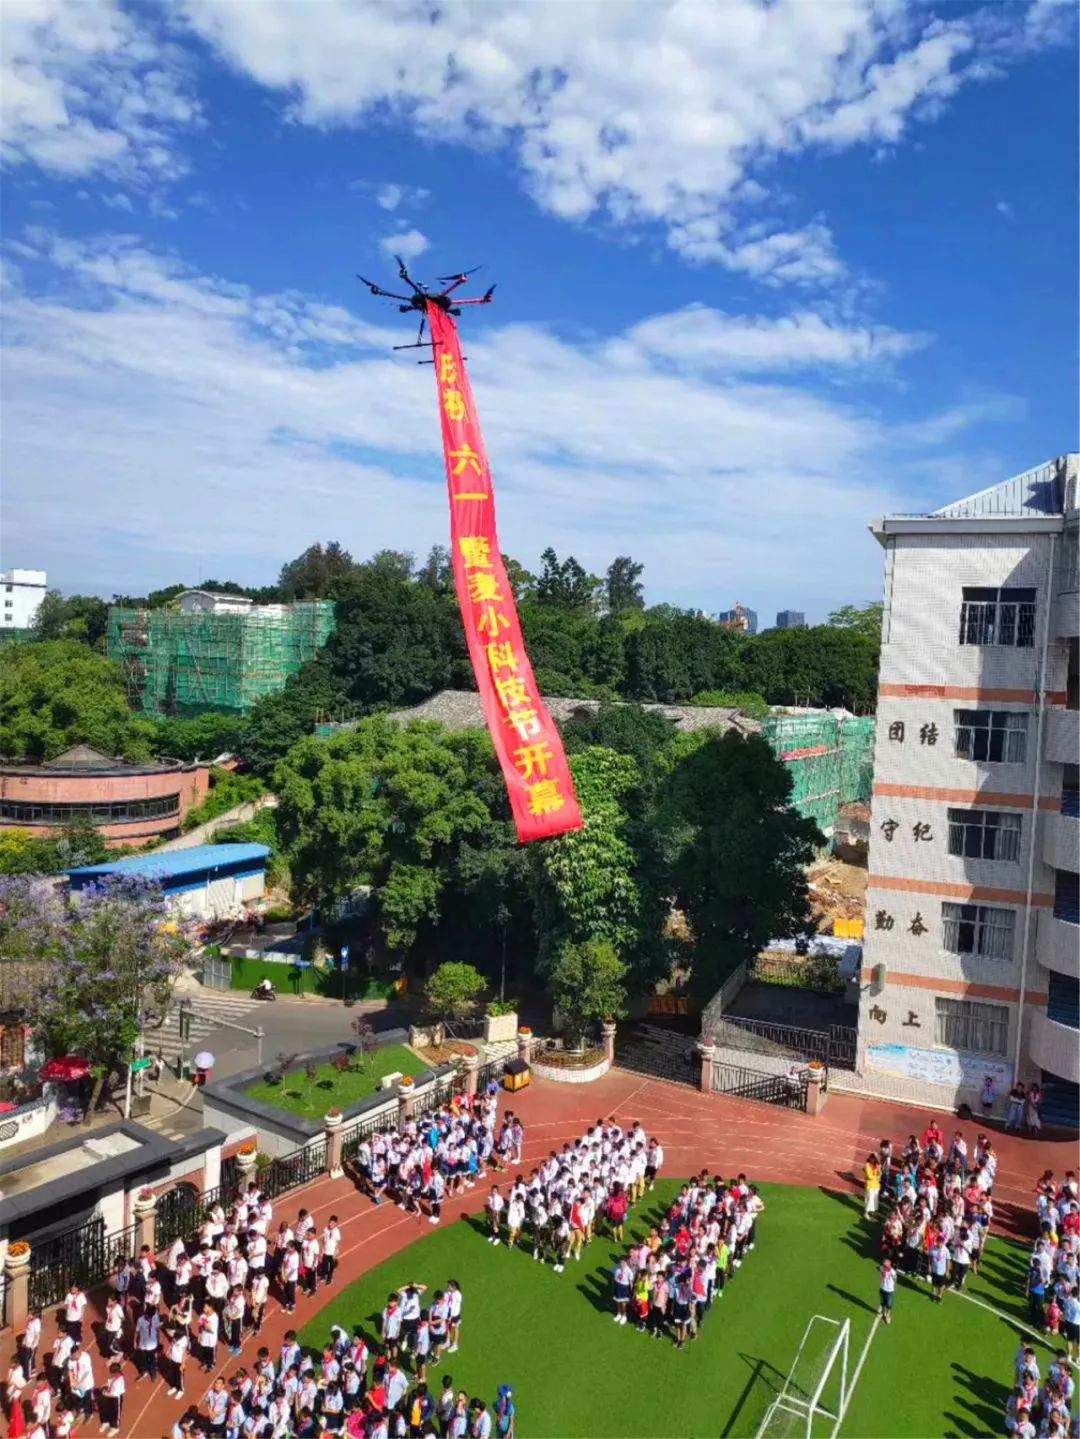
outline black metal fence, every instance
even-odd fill
[[[136,1253],[137,1225],[106,1235],[104,1218],[97,1216],[85,1224],[32,1244],[28,1285],[28,1300],[31,1311],[43,1311],[61,1302],[73,1284],[87,1290],[103,1282],[115,1272],[121,1259],[132,1257]]]
[[[733,1065],[713,1064],[713,1090],[717,1092],[805,1112],[807,1107],[808,1075],[804,1069],[796,1074],[778,1075]]]
[[[292,1189],[307,1184],[326,1173],[326,1144],[324,1139],[298,1149],[287,1155],[274,1158],[257,1176],[259,1186],[265,1195],[272,1200]]]
[[[816,1030],[727,1014],[712,1026],[711,1037],[717,1044],[730,1048],[744,1048],[750,1052],[769,1053],[788,1052],[793,1058],[806,1062],[813,1060],[838,1068],[854,1070],[857,1050],[857,1031],[855,1027],[833,1024],[826,1030]]]

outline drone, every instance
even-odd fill
[[[436,292],[430,291],[427,286],[412,279],[402,258],[396,255],[399,277],[411,289],[411,294],[399,294],[388,291],[359,274],[357,276],[369,289],[373,296],[398,301],[399,312],[404,314],[418,310],[420,317],[417,340],[410,344],[394,346],[394,351],[418,348],[430,348],[433,342],[424,340],[429,305],[434,305],[449,315],[458,316],[461,312],[461,306],[487,304],[491,302],[496,285],[492,285],[482,296],[470,298],[453,296],[454,292],[482,267],[478,266],[460,273],[436,278],[438,283],[446,288]]]

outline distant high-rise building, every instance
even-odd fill
[[[22,569],[0,570],[0,597],[3,603],[0,609],[0,625],[14,630],[27,629],[32,625],[41,601],[45,597],[47,576],[45,571]]]
[[[782,629],[804,627],[806,623],[804,612],[789,610],[782,610],[777,613],[776,620],[776,628]]]
[[[720,613],[717,617],[719,622],[727,628],[751,635],[756,635],[758,626],[758,618],[756,612],[737,602],[733,609]]]

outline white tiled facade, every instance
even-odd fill
[[[0,571],[0,628],[15,629],[27,629],[32,624],[40,604],[46,592],[46,571],[16,569]]]
[[[931,516],[885,518],[871,527],[885,550],[885,607],[877,724],[858,1067],[866,1091],[950,1107],[962,1100],[976,1105],[985,1074],[1004,1092],[1013,1078],[1045,1080],[1054,1105],[1070,1107],[1080,1075],[1080,1034],[1069,1020],[1080,967],[1080,928],[1071,907],[1080,821],[1066,796],[1075,783],[1080,719],[1077,709],[1077,456],[1070,455]],[[988,591],[1034,591],[1030,597],[988,596]],[[1013,644],[1014,622],[1030,643]],[[966,588],[970,605],[961,643]]]

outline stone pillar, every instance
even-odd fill
[[[478,1073],[480,1065],[480,1058],[478,1054],[464,1056],[464,1066],[465,1094],[469,1097],[470,1101],[475,1099],[478,1086]]]
[[[213,1145],[204,1153],[201,1180],[201,1190],[203,1194],[215,1189],[221,1184],[221,1145]]]
[[[601,1029],[605,1058],[610,1065],[614,1062],[615,1052],[615,1044],[616,1024],[614,1020],[604,1020]]]
[[[697,1045],[697,1049],[700,1059],[700,1089],[704,1092],[708,1093],[712,1092],[714,1080],[715,1045],[710,1041],[702,1039]]]
[[[807,1114],[811,1116],[816,1116],[821,1113],[825,1106],[827,1095],[824,1085],[825,1070],[820,1063],[814,1062],[808,1067]]]
[[[517,1033],[518,1057],[531,1065],[533,1038],[533,1030],[527,1026],[520,1026]]]
[[[135,1193],[132,1203],[133,1219],[136,1227],[135,1246],[137,1252],[144,1246],[148,1246],[152,1252],[156,1252],[156,1220],[157,1196],[151,1190],[140,1190]]]
[[[402,1128],[407,1120],[411,1118],[413,1113],[414,1091],[414,1084],[412,1079],[407,1076],[398,1083],[397,1090],[399,1108],[398,1117],[398,1127]]]
[[[28,1284],[30,1268],[31,1248],[24,1240],[8,1245],[4,1261],[5,1278],[7,1289],[7,1320],[17,1335],[24,1327],[29,1314],[28,1297]]]
[[[343,1175],[342,1153],[343,1143],[342,1123],[344,1118],[338,1109],[327,1113],[324,1117],[324,1125],[326,1145],[326,1168],[331,1178],[337,1178]]]

